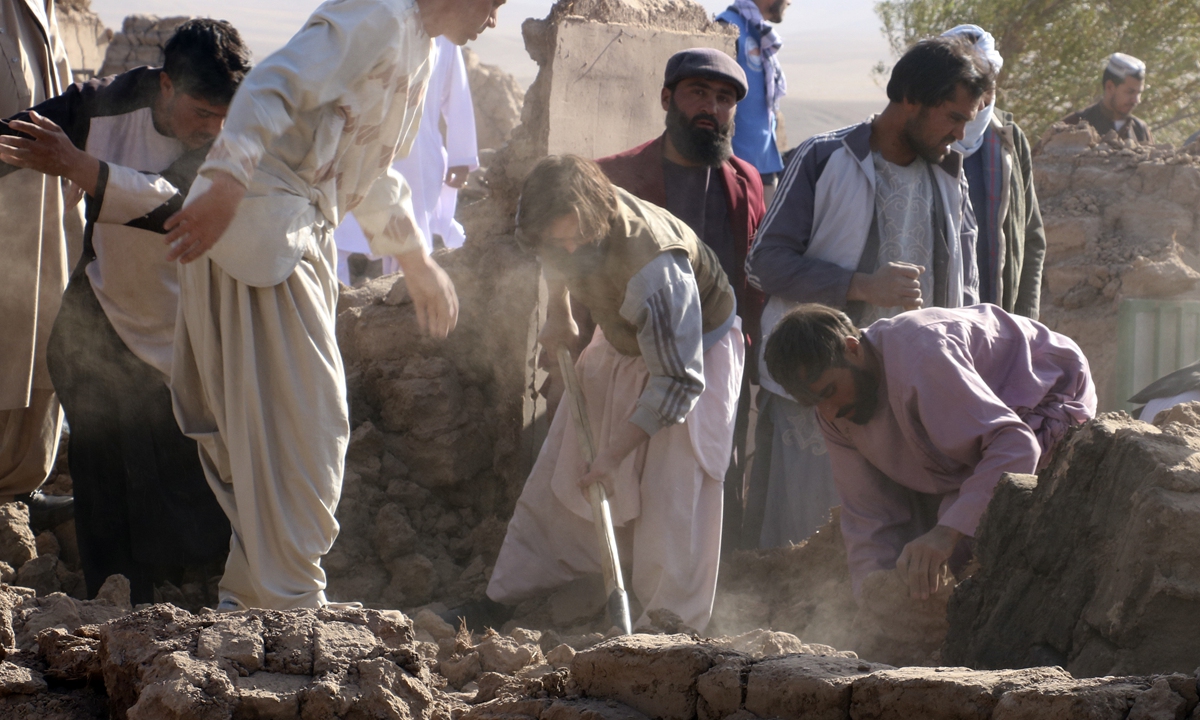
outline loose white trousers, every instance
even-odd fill
[[[230,553],[220,585],[220,596],[246,606],[282,610],[323,605],[326,578],[319,561],[330,549],[340,529],[334,515],[340,495],[349,424],[343,366],[335,335],[336,287],[332,233],[317,228],[312,246],[287,280],[273,287],[253,287],[239,282],[206,257],[180,268],[181,299],[172,382],[177,419],[183,432],[197,440],[207,479],[233,526]],[[255,238],[225,236],[220,242],[255,242]]]
[[[630,588],[644,609],[634,626],[648,624],[648,610],[663,608],[676,612],[686,624],[702,632],[711,617],[718,572],[723,504],[723,476],[730,456],[734,418],[744,362],[744,347],[739,323],[704,354],[705,390],[684,423],[661,430],[621,465],[612,502],[623,564],[630,568]],[[495,601],[513,604],[554,589],[581,576],[601,573],[599,550],[588,504],[574,484],[585,472],[568,406],[560,405],[534,467],[518,501],[486,593]],[[576,364],[598,446],[603,447],[609,434],[628,419],[649,376],[643,359],[619,354],[597,328],[596,336]]]

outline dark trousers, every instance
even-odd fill
[[[163,374],[134,355],[117,335],[99,303],[81,266],[72,277],[51,335],[47,357],[51,377],[70,428],[68,458],[75,496],[75,521],[81,559],[89,597],[94,597],[107,577],[119,573],[130,579],[133,603],[153,602],[153,583],[181,574],[185,568],[221,562],[229,552],[230,524],[209,487],[200,463],[196,443],[181,433],[174,417],[170,393]]]
[[[750,372],[744,372],[736,413],[731,461],[726,473],[724,485],[724,509],[722,535],[722,553],[743,549],[756,549],[758,544],[746,545],[744,541],[744,510],[745,506],[744,485],[747,462],[747,443],[751,397],[750,380]],[[752,361],[748,357],[747,364]]]

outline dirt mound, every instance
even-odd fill
[[[1021,667],[1046,664],[1061,665],[1078,677],[1169,672],[1190,672],[1200,665],[1200,597],[1200,566],[1196,562],[1196,548],[1200,546],[1200,472],[1197,465],[1200,429],[1172,422],[1158,428],[1115,413],[1105,414],[1075,431],[1040,476],[1005,476],[980,525],[977,548],[980,570],[957,589],[949,606],[950,627],[943,659],[979,668]]]

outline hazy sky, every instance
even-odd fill
[[[891,59],[873,10],[874,0],[794,0],[779,28],[785,45],[782,52],[791,100],[883,101],[884,93],[870,75],[870,68],[878,61]],[[140,13],[161,15],[208,15],[230,20],[240,31],[259,58],[283,44],[296,31],[311,11],[320,4],[317,0],[92,0],[92,7],[108,26],[118,30],[125,15]],[[501,65],[525,85],[532,81],[537,67],[525,54],[519,26],[526,17],[545,17],[552,3],[548,0],[510,0],[500,11],[500,27],[484,34],[473,46],[483,62]],[[699,0],[711,12],[721,12],[730,0]]]

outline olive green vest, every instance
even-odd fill
[[[637,327],[622,317],[620,311],[629,281],[652,260],[663,252],[685,250],[699,289],[704,334],[720,328],[736,310],[735,295],[715,253],[695,235],[687,225],[666,210],[637,198],[618,187],[618,217],[603,244],[603,271],[589,273],[571,272],[571,268],[557,268],[564,274],[571,297],[585,305],[609,342],[623,355],[641,356],[637,339]]]

